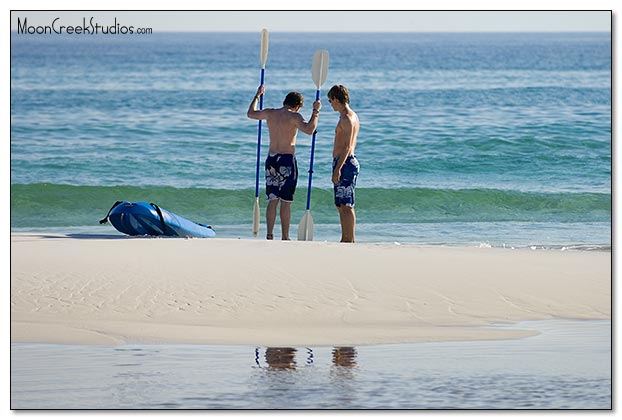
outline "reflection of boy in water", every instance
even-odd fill
[[[287,369],[296,370],[296,364],[295,360],[296,348],[267,348],[265,353],[265,357],[266,361],[271,369],[280,370],[289,370]]]
[[[357,355],[356,350],[352,347],[334,347],[332,354],[332,358],[334,366],[348,367],[352,368],[357,367],[356,360]]]

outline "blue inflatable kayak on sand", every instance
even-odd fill
[[[193,222],[159,207],[156,204],[144,202],[137,202],[119,201],[110,209],[106,218],[100,220],[100,225],[109,221],[118,231],[132,236],[141,235],[159,236],[211,238],[216,236],[215,231],[209,226]]]

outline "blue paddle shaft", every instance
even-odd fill
[[[262,124],[262,120],[259,120],[258,125],[258,136],[257,149],[256,172],[256,177],[255,198],[259,197],[259,184],[260,162],[261,140]],[[265,69],[262,67],[261,72],[260,84],[263,85],[264,83],[264,75]],[[263,93],[259,99],[259,110],[263,110]]]
[[[316,138],[317,130],[315,130],[312,136],[312,141],[310,159],[309,179],[308,183],[307,202],[306,206],[306,210],[310,209],[311,188],[312,186],[313,164],[314,160],[315,142]],[[320,99],[320,91],[319,88],[316,92],[316,101]]]

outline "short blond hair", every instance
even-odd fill
[[[343,104],[350,104],[350,99],[348,90],[345,86],[341,85],[334,85],[329,91],[327,95],[328,99],[336,99]]]

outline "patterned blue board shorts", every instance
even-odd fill
[[[334,191],[335,205],[337,206],[346,205],[344,206],[354,207],[355,201],[355,189],[358,176],[360,169],[360,165],[356,157],[357,156],[349,156],[342,167],[340,181],[336,184],[334,184]],[[334,158],[332,167],[334,172],[338,159],[338,158]]]
[[[295,155],[291,154],[270,154],[266,160],[265,165],[266,191],[267,199],[272,200],[279,199],[290,202],[293,201],[293,197],[296,189],[298,174],[298,169]]]

